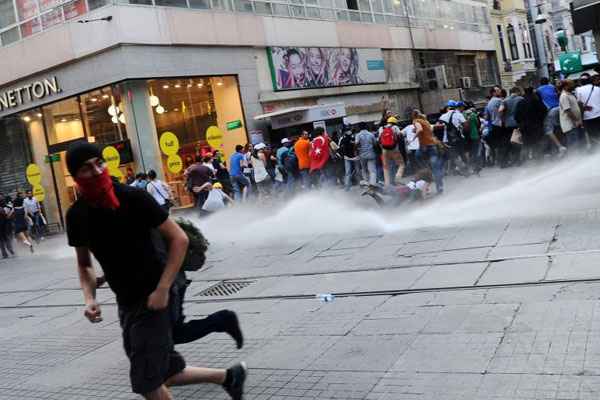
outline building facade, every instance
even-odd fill
[[[502,86],[508,89],[514,86],[524,87],[533,84],[537,77],[537,71],[535,63],[535,44],[530,32],[528,21],[528,11],[523,0],[491,0],[491,19],[492,29],[495,35],[496,54],[499,66]]]
[[[138,171],[153,169],[171,185],[177,204],[188,205],[191,201],[184,188],[182,171],[199,152],[220,150],[226,160],[237,144],[265,140],[275,143],[281,138],[320,125],[334,132],[343,124],[378,120],[384,107],[401,114],[415,107],[434,113],[447,98],[480,98],[496,81],[497,72],[488,9],[485,2],[436,0],[411,0],[300,0],[278,1],[230,0],[132,0],[128,3],[99,0],[0,0],[0,152],[0,159],[5,167],[0,174],[0,188],[4,193],[28,188],[26,167],[34,162],[41,170],[41,185],[49,223],[62,224],[65,212],[77,195],[65,165],[64,152],[73,141],[87,140],[108,148],[106,156],[116,163],[112,168],[113,175],[124,175],[128,168]]]

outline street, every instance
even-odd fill
[[[190,365],[227,366],[238,360],[246,360],[250,369],[246,400],[305,399],[596,399],[600,390],[600,268],[600,209],[597,172],[589,169],[596,157],[574,163],[567,161],[551,168],[548,164],[519,171],[486,170],[480,177],[450,179],[448,194],[404,215],[400,210],[377,211],[364,197],[342,206],[343,218],[331,216],[334,207],[320,194],[294,200],[285,209],[272,211],[269,217],[242,219],[249,209],[233,209],[200,224],[212,245],[205,269],[192,273],[185,308],[188,319],[203,317],[222,308],[238,312],[247,342],[239,352],[226,334],[214,334],[195,343],[177,346]],[[32,256],[19,247],[20,257],[0,262],[0,399],[136,399],[128,384],[128,363],[123,353],[114,297],[107,287],[98,290],[104,321],[94,326],[84,319],[73,254],[62,235],[45,240]],[[221,387],[204,385],[172,389],[176,399],[227,399]],[[304,209],[305,224],[289,211]],[[318,294],[333,294],[332,301],[323,301]],[[225,283],[219,292],[214,286]]]

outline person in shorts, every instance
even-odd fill
[[[102,321],[101,310],[96,300],[96,275],[91,259],[91,253],[99,261],[107,281],[116,296],[125,352],[130,362],[130,379],[132,391],[150,400],[166,400],[174,398],[166,387],[202,383],[220,384],[233,400],[242,400],[247,370],[244,362],[227,369],[212,369],[187,366],[183,357],[175,351],[172,332],[177,304],[174,282],[180,271],[189,243],[188,237],[147,192],[113,182],[98,147],[86,142],[78,142],[69,148],[66,158],[67,168],[74,179],[80,196],[67,212],[67,233],[69,246],[75,247],[80,281],[86,306],[84,314],[93,324]]]

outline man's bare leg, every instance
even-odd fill
[[[173,400],[173,398],[169,391],[164,384],[162,386],[152,392],[144,394],[143,397],[147,400]]]
[[[168,379],[165,383],[168,386],[181,386],[202,383],[212,383],[221,385],[225,382],[226,374],[226,370],[222,369],[218,369],[194,367],[186,367],[184,370]]]
[[[203,368],[195,367],[186,367],[184,370],[168,379],[164,384],[168,386],[178,386],[202,383],[211,383],[221,385],[226,392],[230,395],[232,400],[242,400],[244,389],[244,385],[247,375],[247,369],[244,362],[240,362],[226,370],[220,369]]]
[[[564,146],[562,146],[562,145],[554,133],[552,133],[548,135],[555,146],[559,149]]]

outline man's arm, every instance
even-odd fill
[[[148,308],[155,310],[166,309],[169,299],[169,291],[182,265],[188,248],[189,240],[184,231],[171,219],[166,219],[158,228],[158,229],[168,244],[168,256],[165,268],[162,274],[157,287],[148,299]]]
[[[75,247],[77,259],[78,272],[80,283],[84,296],[84,300],[86,307],[84,314],[92,323],[94,323],[102,321],[100,308],[96,301],[96,275],[93,267],[89,250],[87,247]]]

